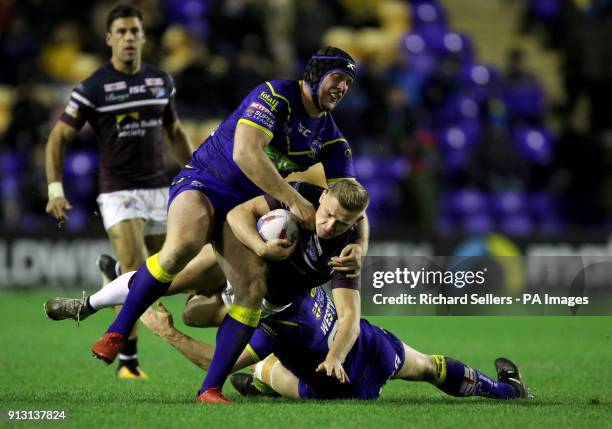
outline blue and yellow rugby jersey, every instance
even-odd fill
[[[252,90],[235,111],[219,125],[194,154],[190,165],[204,173],[197,176],[208,187],[222,193],[238,194],[246,200],[261,194],[261,190],[245,176],[233,159],[234,137],[237,124],[242,123],[254,127],[272,138],[265,148],[265,152],[283,177],[293,172],[307,170],[310,166],[321,162],[328,180],[355,177],[350,146],[339,130],[330,113],[318,118],[311,118],[304,108],[301,98],[300,81],[273,80],[263,83]]]
[[[338,328],[338,321],[335,306],[323,289],[318,287],[299,295],[287,309],[261,320],[247,348],[255,360],[260,360],[273,353],[277,356],[283,365],[308,386],[309,393],[302,397],[374,399],[378,396],[382,387],[403,364],[404,355],[402,342],[391,333],[371,324],[365,319],[360,319],[360,334],[345,360],[343,366],[350,380],[348,384],[342,384],[336,379],[316,372],[316,367],[324,361]],[[304,386],[300,386],[300,395],[305,390]]]

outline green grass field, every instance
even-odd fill
[[[114,378],[114,367],[107,367],[91,357],[90,346],[103,332],[114,316],[110,310],[100,312],[77,327],[73,321],[53,322],[44,317],[41,303],[55,294],[48,292],[0,293],[0,410],[0,427],[25,427],[37,423],[7,421],[7,409],[65,409],[69,413],[66,421],[43,423],[44,427],[204,427],[208,428],[247,427],[252,429],[318,427],[405,428],[483,427],[557,428],[608,427],[612,426],[612,317],[534,317],[530,318],[488,317],[377,317],[370,320],[391,330],[417,350],[453,356],[490,374],[494,374],[493,361],[496,356],[506,356],[518,362],[535,399],[505,402],[474,398],[450,398],[426,383],[390,382],[378,401],[293,402],[286,400],[258,400],[241,398],[228,382],[224,390],[239,403],[232,407],[199,405],[195,401],[195,394],[204,374],[158,338],[143,329],[139,350],[142,366],[150,375],[150,381],[119,381]],[[175,315],[176,325],[198,339],[212,341],[215,331],[186,328],[179,322],[184,296],[162,300]],[[77,292],[71,294],[64,291],[61,295],[80,296]]]

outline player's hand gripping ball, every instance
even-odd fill
[[[257,223],[257,229],[263,241],[266,242],[266,246],[258,254],[263,258],[275,261],[282,260],[288,258],[295,249],[299,235],[299,231],[297,223],[289,211],[282,209],[276,209],[262,216]]]

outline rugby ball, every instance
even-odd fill
[[[262,216],[257,222],[257,230],[264,241],[275,239],[285,239],[292,242],[298,239],[299,235],[298,225],[293,216],[288,210],[282,209],[276,209]]]

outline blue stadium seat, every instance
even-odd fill
[[[489,205],[496,215],[501,218],[512,215],[523,214],[527,212],[527,203],[528,201],[527,196],[524,192],[515,190],[505,190],[503,191],[498,191],[494,192],[489,195]]]
[[[64,173],[66,177],[79,177],[89,176],[97,172],[98,166],[98,155],[96,151],[90,150],[78,150],[76,151],[68,152],[65,157],[64,166]]]
[[[494,230],[495,226],[492,217],[487,213],[474,213],[472,214],[468,214],[464,216],[461,221],[461,226],[462,232],[470,234],[482,234],[490,232]]]
[[[528,215],[524,214],[516,214],[505,217],[500,220],[500,227],[502,231],[506,234],[510,236],[526,236],[532,234],[534,230],[534,226],[532,221]]]
[[[445,127],[437,131],[437,139],[442,155],[443,169],[448,173],[465,168],[470,160],[470,151],[473,146],[479,142],[481,135],[480,123],[476,120],[465,120],[456,124]]]
[[[6,176],[19,175],[25,168],[25,156],[17,151],[11,150],[4,150],[0,155],[0,176]]]
[[[476,214],[488,211],[488,203],[486,193],[474,188],[464,188],[466,189],[452,190],[450,191],[443,196],[443,205],[447,206],[449,212],[456,216],[463,216],[467,214]]]
[[[439,2],[434,0],[413,0],[411,3],[411,11],[412,23],[414,27],[418,27],[435,24],[446,26],[447,22],[447,18],[445,10]]]
[[[543,91],[539,84],[535,81],[529,81],[520,83],[512,84],[505,83],[502,88],[502,99],[505,105],[508,116],[513,119],[518,119],[532,122],[541,120],[545,112],[546,104],[545,96]]]
[[[530,161],[537,164],[546,165],[552,161],[553,155],[553,138],[550,132],[544,126],[529,126],[523,125],[516,128],[513,133],[513,141],[523,156]]]

